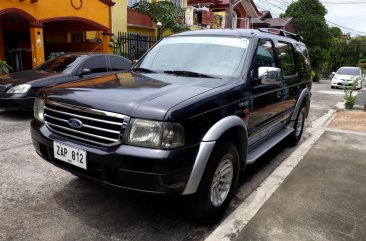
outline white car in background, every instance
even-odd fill
[[[331,88],[341,88],[345,86],[349,86],[353,85],[354,81],[357,81],[356,87],[357,89],[361,89],[363,80],[362,73],[361,69],[358,67],[340,67],[336,73],[335,72],[331,73],[334,75],[331,81]]]

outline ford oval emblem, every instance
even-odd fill
[[[74,118],[72,118],[68,120],[69,125],[74,128],[79,129],[83,127],[83,125],[82,121],[79,120]]]

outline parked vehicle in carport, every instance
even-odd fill
[[[337,72],[333,72],[333,77],[331,81],[331,88],[343,88],[346,86],[351,86],[355,84],[357,89],[361,89],[362,87],[363,79],[362,72],[361,68],[357,67],[342,67],[337,70]]]
[[[34,118],[31,123],[31,132],[33,144],[38,154],[47,161],[78,176],[118,188],[159,195],[184,195],[188,196],[187,211],[191,218],[206,223],[216,222],[222,217],[234,194],[240,170],[244,170],[247,164],[253,163],[276,144],[285,139],[293,146],[300,141],[310,104],[311,72],[307,49],[300,36],[277,29],[246,30],[242,29],[222,29],[189,31],[164,38],[144,55],[130,72],[110,75],[86,81],[80,81],[41,90],[34,105]]]
[[[110,54],[98,54],[70,53],[68,54],[63,54],[44,63],[33,70],[12,73],[0,76],[0,107],[21,109],[24,110],[32,110],[35,97],[39,90],[44,87],[56,85],[81,79],[90,78],[115,72],[128,70],[131,66],[131,61],[123,57]]]

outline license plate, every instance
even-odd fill
[[[86,151],[75,148],[65,144],[54,141],[53,143],[54,151],[54,157],[59,160],[63,161],[78,167],[85,169],[87,169],[87,165]]]

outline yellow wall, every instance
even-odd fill
[[[109,6],[103,3],[98,0],[92,0],[82,1],[83,5],[81,9],[77,10],[73,8],[70,1],[62,0],[40,0],[36,3],[30,3],[30,1],[8,0],[0,0],[0,9],[12,8],[16,8],[24,10],[38,20],[49,19],[47,18],[64,17],[66,16],[71,17],[80,17],[88,19],[101,24],[108,28],[110,27],[109,10]],[[76,5],[80,1],[74,0]]]
[[[112,9],[112,34],[113,32],[116,36],[118,32],[127,32],[127,0],[114,0],[115,4]]]
[[[156,34],[155,31],[156,33],[155,29],[148,29],[136,27],[130,26],[127,27],[127,32],[132,33],[136,33],[144,35],[153,36],[157,35]]]

